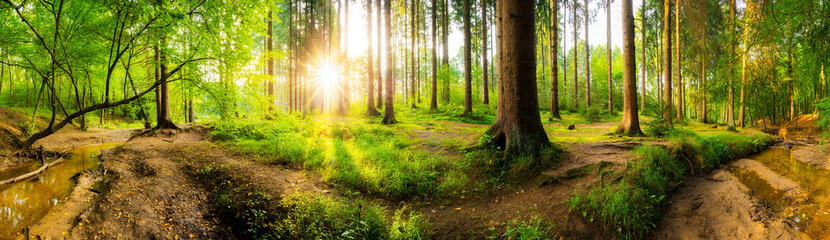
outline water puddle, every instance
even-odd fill
[[[794,227],[804,232],[813,238],[820,239],[824,236],[830,236],[830,171],[817,168],[793,158],[789,150],[782,148],[772,148],[748,158],[759,162],[778,174],[794,181],[809,192],[808,198],[804,201],[799,202],[789,197],[782,191],[774,188],[765,180],[759,177],[755,172],[737,167],[728,168],[740,181],[750,189],[750,195],[756,198],[769,208],[776,215],[787,219],[794,224]]]
[[[96,170],[100,164],[100,160],[96,157],[99,151],[123,144],[123,141],[103,144],[77,147],[69,151],[70,155],[69,159],[50,168],[38,176],[31,179],[11,184],[0,186],[0,239],[13,239],[26,227],[36,223],[49,212],[51,208],[70,193],[77,183],[73,178],[76,174],[88,170]],[[18,166],[0,174],[0,179],[6,179],[35,170],[40,167],[40,163],[31,163]]]

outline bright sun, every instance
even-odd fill
[[[328,61],[322,61],[313,68],[316,76],[316,80],[320,83],[321,87],[329,88],[336,87],[339,82],[341,77],[341,73],[340,69],[338,65],[332,62]]]

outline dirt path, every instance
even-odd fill
[[[33,228],[30,235],[53,239],[67,236],[71,239],[117,239],[122,237],[144,239],[226,239],[232,237],[211,213],[210,194],[191,173],[194,165],[202,166],[206,164],[221,165],[230,170],[234,177],[243,179],[250,184],[262,187],[275,197],[293,191],[324,192],[325,187],[300,171],[284,169],[280,166],[263,164],[239,158],[204,140],[204,133],[181,133],[176,136],[164,136],[136,138],[119,147],[104,151],[101,157],[107,176],[113,177],[108,189],[101,194],[80,190],[75,198],[86,199],[95,199],[96,203],[90,208],[89,204],[79,204],[71,199],[55,208],[65,216],[54,218]]]

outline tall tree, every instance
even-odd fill
[[[412,2],[410,5],[411,10],[410,15],[411,24],[410,27],[411,32],[410,39],[411,42],[410,47],[410,54],[411,58],[410,69],[410,100],[412,104],[412,109],[417,108],[416,93],[417,95],[416,84],[416,79],[415,75],[416,69],[415,57],[416,41],[416,19],[415,15],[416,11],[416,5],[414,2],[418,0],[412,0]]]
[[[169,98],[169,92],[168,81],[163,77],[168,75],[166,48],[167,41],[165,37],[162,37],[160,46],[158,52],[159,67],[160,75],[159,79],[163,80],[159,88],[159,93],[157,123],[156,129],[180,129],[172,120],[170,115]]]
[[[396,123],[393,104],[394,100],[394,76],[393,71],[394,67],[391,36],[392,29],[391,26],[391,0],[385,0],[384,5],[386,33],[386,69],[385,68],[386,74],[386,105],[384,111],[384,117],[382,121],[383,124],[392,124]]]
[[[463,20],[464,42],[464,79],[465,87],[464,106],[464,110],[463,114],[468,116],[472,114],[472,92],[471,51],[471,28],[470,11],[471,5],[470,0],[463,0]]]
[[[679,0],[675,0],[675,43],[676,54],[677,80],[677,108],[676,113],[677,121],[680,122],[684,119],[683,118],[684,100],[683,91],[684,86],[682,77],[681,60],[680,21],[681,10],[680,7]]]
[[[672,96],[671,98],[672,90],[671,86],[672,74],[672,44],[671,37],[672,39],[671,30],[672,30],[671,23],[671,4],[672,0],[663,0],[663,40],[662,38],[663,46],[663,88],[663,106],[664,104],[663,120],[670,124],[672,123]]]
[[[379,113],[375,107],[374,100],[374,79],[373,46],[371,39],[372,39],[372,0],[367,0],[366,8],[367,8],[366,18],[367,38],[369,40],[367,44],[367,85],[368,83],[367,92],[367,109],[366,114],[369,116],[375,116],[379,114]]]
[[[612,0],[605,0],[606,4],[606,17],[607,23],[606,21],[607,30],[606,28],[607,38],[606,50],[607,64],[607,72],[608,94],[608,110],[613,112],[613,96],[612,73],[612,66],[611,35],[611,11],[610,9]]]
[[[559,8],[557,0],[550,0],[549,3],[551,9],[549,25],[549,31],[551,35],[550,43],[551,47],[550,48],[551,68],[550,72],[551,76],[551,96],[550,109],[551,119],[562,119],[559,113],[558,76],[558,70],[559,30],[559,15],[558,17]]]
[[[591,102],[591,92],[590,88],[591,84],[590,59],[590,48],[588,30],[589,21],[589,17],[588,6],[589,0],[584,0],[584,4],[583,9],[584,16],[583,21],[584,19],[585,33],[585,58],[586,92],[586,109],[590,108]]]
[[[432,48],[432,83],[430,105],[430,110],[433,111],[437,110],[438,105],[437,104],[437,63],[438,65],[437,56],[437,47],[436,43],[437,33],[437,24],[438,9],[436,0],[432,0],[432,6],[431,4],[432,12]]]
[[[578,91],[579,87],[578,82],[578,63],[577,65],[578,57],[578,46],[577,42],[578,36],[578,23],[577,18],[578,0],[574,0],[573,7],[573,30],[574,32],[573,37],[574,45],[573,49],[574,53],[573,59],[574,65],[574,76],[573,87],[574,91],[573,96],[573,108],[574,110],[578,109]]]
[[[636,135],[642,135],[639,125],[637,100],[636,73],[636,68],[634,35],[634,24],[632,0],[622,0],[622,7],[623,37],[623,58],[624,62],[623,83],[624,87],[623,114],[622,120],[617,129],[617,133],[621,134]]]
[[[377,108],[383,107],[383,91],[382,64],[382,45],[381,38],[383,31],[381,25],[382,21],[381,16],[382,16],[381,11],[382,11],[381,0],[375,0],[376,2],[377,13],[376,18],[377,29],[376,40],[377,47],[376,64],[377,74],[376,78],[378,90],[377,95]]]
[[[449,25],[449,5],[448,0],[443,0],[443,12],[442,17],[443,21],[442,28],[442,41],[443,51],[442,68],[449,68],[449,54],[448,47]],[[443,99],[447,104],[450,100],[450,79],[444,79],[444,90]]]
[[[481,31],[482,35],[482,44],[483,48],[482,57],[482,64],[483,94],[483,104],[489,104],[488,76],[488,57],[487,52],[488,48],[487,25],[487,7],[486,0],[481,0],[482,24],[481,23],[482,29]]]
[[[273,23],[272,12],[270,11],[268,12],[267,33],[268,35],[266,39],[267,54],[268,58],[267,65],[267,69],[268,79],[267,84],[268,104],[268,108],[269,112],[274,112],[274,102],[275,88],[274,83],[275,79],[274,70],[273,47]]]
[[[727,120],[728,129],[735,130],[734,107],[734,88],[733,84],[735,76],[734,75],[734,65],[730,59],[727,70],[729,71],[728,88],[728,100],[727,113],[726,115],[728,119]],[[735,25],[736,5],[735,0],[729,0],[729,15],[730,19],[729,28],[730,33],[736,34]],[[729,54],[732,54],[731,57],[737,56],[735,49],[734,43],[730,42],[729,48]]]
[[[493,136],[489,144],[502,147],[506,158],[517,155],[538,155],[542,148],[549,147],[550,143],[541,122],[539,111],[535,72],[536,68],[536,45],[534,1],[516,0],[498,0],[501,7],[497,13],[502,22],[499,31],[503,37],[500,50],[504,57],[501,66],[504,76],[498,81],[499,97],[497,114],[495,122],[487,131],[487,136]]]
[[[645,89],[646,69],[646,21],[646,1],[642,0],[641,3],[641,48],[641,67],[640,90],[640,96],[641,100],[640,109],[644,111],[646,108],[646,93]]]

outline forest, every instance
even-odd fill
[[[0,0],[0,239],[773,239],[820,239],[830,235],[830,91],[830,2],[821,0],[157,0]]]

